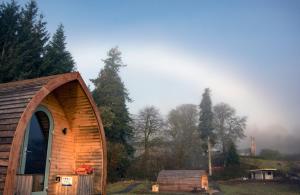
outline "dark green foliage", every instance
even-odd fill
[[[199,129],[201,137],[205,139],[206,138],[213,135],[213,119],[212,104],[210,96],[210,91],[207,87],[205,90],[205,91],[202,96],[202,100],[200,104],[200,112],[199,125]]]
[[[17,32],[19,31],[20,22],[19,17],[20,19],[20,15],[19,6],[13,1],[10,3],[2,3],[0,6],[0,62],[0,82],[7,82],[14,79],[14,69],[12,69],[13,65],[19,62],[18,57],[16,52],[15,51],[17,47],[18,43],[18,36]]]
[[[244,177],[249,177],[249,170],[254,169],[258,168],[257,167],[245,164],[241,164],[239,165],[233,165],[228,167],[222,168],[221,168],[218,170],[214,170],[214,173],[212,177],[213,180],[227,180],[239,178]]]
[[[107,59],[103,60],[104,64],[104,68],[99,72],[98,78],[91,80],[95,86],[95,88],[92,93],[95,101],[97,105],[100,109],[105,111],[105,116],[104,120],[106,137],[112,143],[118,143],[123,145],[126,155],[121,158],[115,159],[113,155],[111,160],[116,161],[116,168],[112,169],[109,166],[109,170],[114,171],[108,173],[110,180],[114,180],[116,177],[121,178],[125,176],[126,170],[128,166],[133,153],[133,149],[129,142],[132,137],[132,128],[130,125],[131,120],[126,103],[131,101],[129,97],[128,93],[119,75],[119,69],[125,66],[122,61],[121,57],[121,53],[117,47],[111,49],[108,53]],[[114,155],[114,150],[110,152]],[[110,160],[107,165],[110,166]]]
[[[60,24],[56,32],[53,36],[52,39],[46,48],[46,53],[44,59],[44,64],[41,68],[40,70],[40,74],[45,75],[51,75],[65,73],[73,71],[75,63],[70,53],[66,49],[66,44],[65,40],[66,38],[64,32],[64,28],[62,24]]]
[[[108,178],[110,182],[114,182],[120,179],[125,177],[125,174],[130,164],[128,158],[128,153],[125,146],[121,143],[107,141],[107,153],[108,165],[107,163]]]
[[[231,142],[229,146],[228,152],[227,152],[226,156],[225,165],[226,167],[233,166],[238,166],[240,163],[239,155],[238,155],[235,144],[233,143],[235,142]]]
[[[46,22],[43,21],[43,16],[38,14],[38,9],[37,5],[35,1],[31,1],[20,11],[20,27],[18,33],[17,31],[18,37],[18,43],[15,51],[18,59],[15,64],[12,64],[13,72],[15,75],[13,76],[14,80],[19,80],[38,77],[43,76],[39,74],[40,67],[43,63],[43,57],[45,53],[45,45],[49,38],[48,33],[46,30]]]
[[[46,28],[46,23],[43,18],[43,17],[39,12],[36,1],[29,1],[24,7],[20,7],[15,1],[7,3],[4,2],[0,4],[0,79],[0,83],[33,78],[72,71],[74,66],[74,62],[70,53],[65,50],[65,38],[62,26],[59,27],[51,42],[48,45],[49,38],[49,34]]]
[[[214,129],[213,122],[213,118],[214,116],[212,110],[212,104],[210,96],[210,89],[206,87],[205,91],[202,96],[202,100],[200,104],[200,111],[199,124],[198,129],[201,137],[204,141],[204,144],[209,136],[211,144],[212,143],[214,143],[215,139]],[[202,146],[206,149],[207,149],[207,145],[205,144]]]

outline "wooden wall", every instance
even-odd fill
[[[52,77],[45,77],[47,78],[33,80],[21,81],[10,83],[0,84],[0,195],[3,191],[9,162],[10,153],[14,136],[15,136],[15,131],[18,125],[20,119],[26,107],[34,95],[40,90],[43,85],[49,81]],[[24,129],[27,127],[23,127]]]
[[[199,190],[202,188],[207,188],[208,183],[207,178],[206,172],[201,170],[164,170],[159,173],[157,180],[158,185],[159,183],[159,191],[167,191],[165,192],[172,191],[183,191],[190,192],[194,190]],[[205,185],[207,186],[202,186]]]
[[[54,91],[55,95],[61,104],[65,112],[71,128],[74,135],[75,163],[75,167],[78,167],[83,164],[92,166],[95,170],[94,175],[94,190],[96,193],[100,193],[102,188],[102,172],[103,166],[102,162],[103,156],[101,137],[99,131],[96,117],[87,97],[78,82],[71,82],[61,87]]]
[[[25,129],[28,122],[36,107],[40,104],[47,106],[54,118],[54,130],[50,168],[49,187],[49,192],[53,194],[53,182],[56,175],[67,174],[65,175],[74,174],[75,168],[83,164],[91,165],[95,169],[94,180],[94,189],[95,193],[103,193],[102,190],[105,184],[106,174],[106,162],[103,162],[103,158],[106,158],[105,137],[100,118],[94,112],[95,105],[90,103],[91,97],[79,73],[70,73],[28,80],[13,82],[5,84],[0,84],[0,194],[3,192],[8,195],[12,194],[17,179],[16,177],[19,161],[19,155],[24,136]],[[63,135],[61,131],[64,127],[69,129],[67,135]]]
[[[52,140],[52,146],[50,167],[49,180],[49,187],[48,185],[49,193],[47,194],[55,194],[55,179],[56,175],[70,175],[74,173],[75,167],[75,153],[74,138],[74,134],[70,126],[64,111],[60,103],[57,99],[53,93],[51,93],[42,101],[42,105],[48,108],[52,115],[54,123],[54,128]],[[68,130],[66,134],[63,134],[62,129],[67,128]]]

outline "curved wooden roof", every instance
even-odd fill
[[[103,155],[103,166],[106,167],[106,146],[104,131],[101,120],[100,115],[91,95],[79,73],[76,72],[70,73],[45,77],[34,79],[13,82],[0,84],[0,191],[4,190],[4,194],[12,194],[13,187],[19,159],[20,145],[22,142],[26,126],[35,110],[44,98],[50,93],[61,86],[72,81],[78,81],[88,98],[98,122],[98,125],[102,139]],[[102,174],[104,182],[106,180],[106,168],[105,169]]]
[[[202,170],[163,170],[159,172],[157,180],[159,182],[165,181],[167,179],[175,179],[179,181],[188,178],[194,178],[201,177],[203,175],[207,175],[206,171]]]
[[[208,187],[206,171],[202,170],[164,170],[160,171],[158,176],[157,178],[157,182],[159,185],[159,190],[162,191],[189,191],[189,192],[197,189],[204,188],[206,189]]]

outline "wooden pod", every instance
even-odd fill
[[[208,178],[206,172],[207,171],[199,170],[164,170],[160,171],[158,176],[157,181],[159,187],[159,191],[166,192],[175,191],[190,192],[202,190],[207,190],[208,188]]]
[[[75,175],[75,169],[82,165],[89,165],[94,169],[92,186],[94,194],[105,194],[106,180],[106,166],[107,161],[106,152],[106,144],[104,131],[99,113],[91,95],[79,73],[70,73],[8,83],[0,84],[0,193],[10,195],[15,193],[19,182],[23,180],[27,182],[33,180],[36,176],[19,179],[20,174],[24,144],[27,130],[33,116],[41,106],[49,111],[53,121],[51,132],[50,148],[48,147],[49,158],[46,160],[49,161],[47,180],[43,178],[46,182],[44,191],[48,194],[55,194],[59,184],[57,181],[57,175]]]

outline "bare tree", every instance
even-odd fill
[[[222,149],[223,154],[225,154],[228,150],[230,143],[232,142],[234,143],[245,136],[244,133],[245,127],[246,129],[246,124],[247,118],[243,116],[244,117],[237,116],[236,113],[235,109],[233,108],[229,105],[225,103],[220,103],[216,105],[215,105],[213,109],[214,113],[214,123],[215,129],[217,133],[218,141]]]
[[[143,161],[145,175],[147,175],[148,171],[148,163],[150,155],[150,149],[157,145],[159,143],[160,137],[159,133],[160,133],[164,125],[163,119],[158,109],[153,106],[149,106],[140,110],[137,116],[134,121],[135,138],[137,145],[138,145],[143,148]]]
[[[170,137],[171,141],[171,150],[174,158],[173,160],[174,168],[180,169],[181,168],[200,168],[200,162],[199,158],[202,153],[201,146],[201,142],[199,132],[197,131],[198,125],[198,111],[196,105],[189,104],[179,105],[176,109],[171,110],[168,116],[168,133]]]

